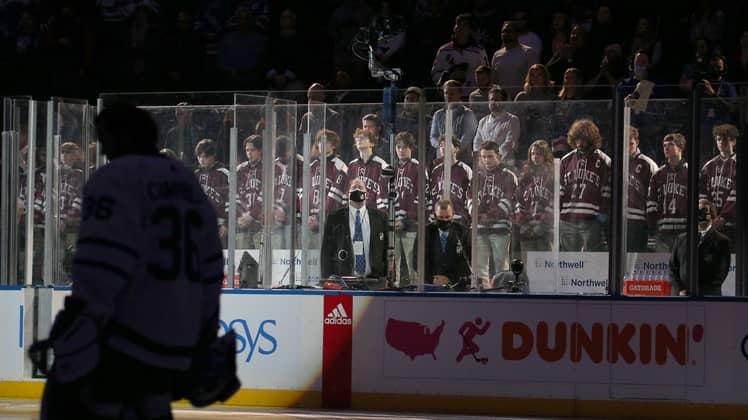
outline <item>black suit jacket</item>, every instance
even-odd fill
[[[444,275],[448,277],[451,283],[457,283],[460,279],[471,276],[470,264],[471,254],[471,239],[470,230],[460,223],[453,222],[448,230],[448,238],[446,248],[446,252],[442,253],[439,228],[435,223],[430,223],[425,230],[425,266],[423,270],[424,282],[428,284],[433,283],[433,275]]]
[[[324,279],[332,275],[343,276],[354,276],[354,256],[350,230],[349,207],[344,207],[331,214],[326,220],[322,244],[321,261],[321,271]],[[367,208],[370,227],[369,260],[371,271],[366,277],[378,278],[387,276],[387,252],[388,247],[387,218],[383,213],[375,209]]]
[[[699,295],[721,295],[721,286],[728,273],[730,262],[729,240],[726,236],[711,227],[705,234],[698,244],[699,272],[698,279]],[[687,245],[687,235],[683,232],[675,240],[669,264],[673,295],[678,295],[681,290],[688,290]]]

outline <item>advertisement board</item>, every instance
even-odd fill
[[[552,252],[528,252],[525,266],[529,281],[530,293],[573,294],[606,294],[608,289],[608,252],[558,252],[558,265],[556,261],[556,254]]]
[[[259,249],[235,249],[234,288],[261,288],[261,272],[258,268],[261,258]],[[320,278],[320,250],[310,250],[307,263],[309,268],[309,276],[306,280],[302,279],[303,250],[296,250],[294,264],[295,279],[297,284],[310,285],[318,285]],[[291,252],[287,249],[277,249],[273,251],[272,266],[272,277],[271,288],[289,284],[290,280],[291,260]],[[224,288],[229,287],[228,278],[229,267],[225,265],[224,270]],[[227,250],[223,250],[224,261],[227,261]]]
[[[624,272],[624,285],[623,294],[631,296],[671,296],[671,285],[669,271],[670,253],[628,253],[626,265]],[[728,274],[722,286],[722,296],[735,296],[735,271],[736,263],[735,254],[732,254]]]

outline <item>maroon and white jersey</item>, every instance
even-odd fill
[[[60,221],[70,226],[79,224],[80,218],[82,200],[81,195],[83,186],[84,174],[81,169],[70,167],[61,167],[59,174],[59,187],[58,204]]]
[[[647,215],[650,226],[656,226],[658,232],[673,233],[682,232],[686,230],[688,206],[688,168],[687,163],[682,161],[674,168],[667,164],[660,167],[653,175],[650,183],[647,201]]]
[[[46,174],[40,170],[35,171],[34,184],[34,197],[32,197],[31,206],[33,209],[34,224],[44,224],[44,199],[45,195],[44,191],[46,183]],[[22,170],[19,174],[19,183],[18,198],[22,200],[26,206],[28,194],[28,190],[27,186],[28,174]]]
[[[59,178],[58,185],[52,188],[57,191],[57,207],[60,222],[66,226],[70,226],[77,225],[80,219],[81,206],[82,202],[81,194],[83,185],[83,171],[72,167],[61,167],[59,171]],[[43,224],[49,205],[46,194],[46,183],[50,180],[43,172],[37,172],[35,178],[34,204],[34,213],[35,223]],[[23,182],[20,192],[21,197],[24,201],[27,193],[26,186],[26,177],[24,176]]]
[[[237,212],[237,218],[248,215],[252,218],[252,222],[243,230],[248,230],[256,233],[262,229],[263,221],[263,211],[262,207],[263,201],[262,160],[256,162],[244,161],[237,168],[237,187],[238,191]]]
[[[487,53],[481,45],[472,40],[467,45],[463,46],[458,45],[453,41],[447,43],[441,46],[437,52],[432,65],[431,74],[433,82],[437,84],[445,71],[449,72],[451,68],[462,63],[468,64],[465,73],[465,80],[463,84],[463,96],[467,97],[472,90],[476,88],[475,70],[482,65],[488,65]]]
[[[95,172],[83,189],[82,217],[72,270],[73,283],[72,296],[84,302],[85,311],[101,325],[113,326],[106,336],[106,345],[148,365],[185,371],[190,365],[193,353],[203,327],[208,331],[215,332],[224,264],[213,205],[204,194],[193,173],[177,161],[162,156],[128,155],[113,160]]]
[[[395,219],[403,224],[406,230],[415,231],[418,218],[418,211],[422,208],[418,199],[418,183],[422,181],[421,175],[425,175],[425,171],[421,167],[419,163],[416,159],[411,159],[404,161],[398,159],[395,165],[395,190],[397,194],[395,205]]]
[[[553,217],[553,169],[548,165],[533,165],[529,171],[523,174],[519,180],[518,184],[517,199],[517,223],[528,223],[535,220],[547,223],[552,223]]]
[[[220,162],[216,162],[212,167],[205,169],[199,168],[194,171],[196,177],[205,194],[213,204],[215,210],[217,215],[217,220],[219,225],[225,225],[227,220],[228,186],[228,182],[229,172]]]
[[[472,173],[470,166],[463,162],[458,160],[451,166],[451,183],[449,200],[451,200],[454,210],[454,220],[458,221],[464,225],[470,226],[470,216],[472,209],[472,193],[471,189]],[[444,163],[443,161],[435,166],[429,177],[428,191],[431,201],[428,208],[431,215],[437,203],[437,202],[442,199],[444,171]]]
[[[571,151],[562,158],[560,170],[561,177],[560,188],[560,220],[569,221],[588,220],[595,219],[599,213],[608,214],[611,194],[610,183],[610,176],[611,160],[602,150],[596,149],[588,153],[584,153],[578,150]]]
[[[652,176],[658,168],[655,162],[650,158],[642,153],[637,149],[634,155],[630,156],[628,174],[628,199],[627,218],[629,221],[646,222],[647,197],[650,181]]]
[[[300,175],[301,165],[297,157],[294,161],[296,164],[295,168],[291,168],[286,161],[276,158],[274,161],[274,205],[276,209],[281,209],[285,211],[287,216],[291,210],[293,200],[297,200],[296,204],[298,208],[298,186],[302,184],[294,182],[294,179],[298,179]],[[286,218],[286,222],[290,222],[290,219]],[[295,170],[295,174],[291,172]]]
[[[518,184],[516,175],[510,170],[500,165],[492,169],[479,170],[477,174],[478,191],[478,229],[492,232],[511,231],[516,203],[516,196]]]
[[[322,175],[321,168],[323,168],[319,159],[313,161],[310,166],[311,180],[310,207],[310,215],[319,215],[321,202],[320,197],[321,193],[325,195],[325,214],[328,215],[345,205],[347,201],[346,194],[348,166],[338,157],[333,155],[327,158],[325,166],[325,183],[324,192],[321,191]]]
[[[366,186],[367,192],[366,206],[370,208],[375,208],[386,213],[389,204],[388,195],[388,179],[382,175],[382,170],[389,166],[380,156],[373,155],[365,163],[360,157],[353,160],[349,163],[348,176],[348,180],[345,191],[346,193],[352,179],[357,178],[361,179]]]
[[[707,199],[715,205],[718,215],[725,218],[728,226],[734,226],[736,198],[736,155],[734,154],[728,158],[722,158],[720,154],[707,162],[703,167],[700,173],[699,186],[699,199]]]

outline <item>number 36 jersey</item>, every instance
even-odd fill
[[[108,322],[109,346],[149,365],[175,369],[186,369],[190,362],[190,353],[202,334],[215,336],[218,325],[219,296],[223,271],[223,259],[214,210],[191,171],[187,170],[180,162],[162,156],[128,155],[114,160],[94,173],[83,189],[82,219],[73,267],[73,296],[86,302],[86,311],[102,324]]]

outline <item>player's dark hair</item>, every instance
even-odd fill
[[[255,149],[260,150],[262,150],[263,142],[262,136],[255,134],[253,134],[244,139],[243,143],[243,147],[246,149],[247,144],[251,143]]]
[[[197,144],[195,150],[195,156],[198,157],[201,155],[210,156],[215,156],[217,152],[216,151],[216,147],[215,142],[211,139],[201,139]]]
[[[94,122],[98,138],[102,145],[104,153],[111,159],[127,154],[157,154],[158,127],[149,113],[131,104],[123,102],[117,102],[108,106],[98,114]]]

